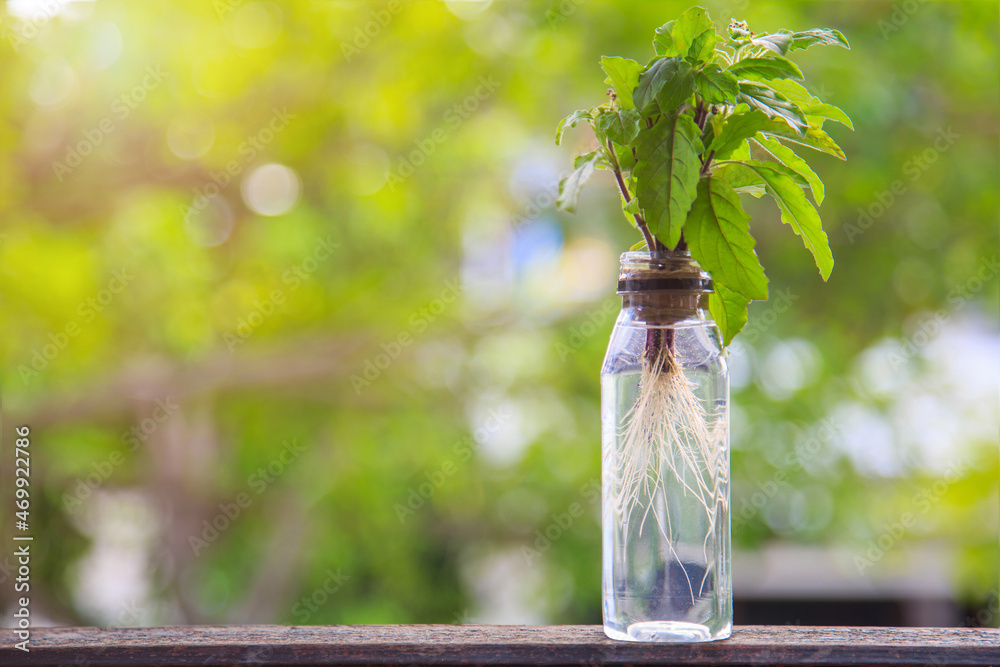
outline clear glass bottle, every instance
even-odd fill
[[[624,303],[611,337],[602,372],[603,584],[605,633],[612,639],[657,642],[697,642],[729,638],[732,628],[729,489],[729,380],[717,330],[708,310],[711,279],[686,252],[660,253],[654,259],[647,251],[622,254],[619,290]]]

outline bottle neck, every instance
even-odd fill
[[[622,297],[624,310],[629,310],[635,319],[652,324],[671,325],[690,320],[703,321],[711,319],[708,309],[708,298],[712,290],[711,278],[686,251],[651,254],[647,252],[629,252],[622,255],[618,286],[618,292]]]

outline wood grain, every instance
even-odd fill
[[[17,665],[103,667],[126,665],[414,665],[596,665],[600,664],[675,665],[1000,665],[1000,631],[991,629],[869,628],[765,626],[739,626],[729,640],[703,644],[652,644],[617,642],[607,639],[599,626],[472,626],[410,625],[406,626],[237,626],[107,629],[88,628],[34,628],[28,653],[12,648],[16,638],[12,630],[0,630],[0,665]]]

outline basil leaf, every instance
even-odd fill
[[[791,130],[786,123],[776,120],[770,120],[761,131],[767,136],[772,135],[778,136],[785,140],[803,145],[818,151],[832,155],[846,161],[846,155],[836,142],[823,130],[814,126],[808,127],[804,133]]]
[[[823,230],[818,212],[805,196],[802,190],[787,173],[783,173],[773,165],[752,161],[748,163],[728,165],[737,168],[752,170],[764,180],[767,193],[773,197],[780,209],[782,222],[789,224],[795,233],[801,237],[805,246],[812,254],[823,281],[828,279],[834,265],[832,254],[827,236]]]
[[[556,202],[558,207],[568,212],[574,212],[577,205],[580,190],[593,173],[601,157],[601,150],[596,150],[576,158],[574,172],[560,180],[558,196]]]
[[[802,133],[808,128],[808,122],[801,110],[783,94],[762,83],[746,81],[740,81],[740,89],[739,100],[760,111],[772,118],[779,118],[795,131]]]
[[[743,164],[727,164],[715,171],[712,176],[724,180],[738,193],[747,193],[757,198],[766,194],[766,189],[764,179],[754,171],[749,169],[743,169]]]
[[[800,107],[818,104],[822,101],[813,95],[801,84],[795,81],[788,79],[777,79],[768,81],[766,85],[781,94]]]
[[[681,54],[671,34],[675,21],[671,21],[656,29],[653,41],[654,51],[656,55],[665,56],[677,56]]]
[[[783,164],[803,177],[808,184],[818,205],[822,204],[825,197],[825,190],[824,185],[818,176],[811,168],[806,161],[789,148],[776,139],[771,139],[761,136],[754,139],[758,144]]]
[[[714,24],[706,10],[700,7],[692,7],[680,15],[676,20],[671,30],[671,36],[678,53],[696,61],[706,61],[713,55],[718,38]]]
[[[560,146],[565,130],[569,128],[574,127],[582,120],[592,121],[594,113],[594,109],[576,110],[564,118],[558,124],[556,130],[556,144]]]
[[[710,104],[734,103],[739,90],[739,83],[736,77],[729,72],[722,70],[718,64],[709,64],[696,74],[696,84],[701,97]]]
[[[810,30],[791,33],[791,39],[790,50],[803,49],[807,48],[813,45],[835,45],[850,49],[848,41],[840,31],[834,29],[824,28],[818,28]]]
[[[638,84],[640,74],[642,67],[639,63],[633,60],[615,56],[614,57],[602,56],[601,61],[601,67],[607,76],[606,83],[612,86],[621,106],[626,109],[634,108],[633,91]]]
[[[687,216],[695,197],[701,166],[699,155],[703,150],[699,128],[689,115],[677,114],[665,118],[652,127],[639,133],[637,151],[637,163],[633,170],[637,183],[636,193],[640,206],[644,212],[649,230],[669,248],[676,247]]]
[[[656,59],[646,71],[641,74],[639,84],[634,93],[635,107],[647,118],[658,112],[668,113],[683,104],[694,93],[694,71],[689,63],[678,57]],[[659,107],[654,107],[655,102]]]
[[[708,149],[715,151],[714,159],[721,160],[730,158],[732,152],[738,149],[745,140],[754,136],[767,125],[768,119],[766,115],[758,111],[751,111],[744,113],[731,115],[722,126],[721,132],[712,142]]]
[[[729,72],[737,77],[755,80],[766,80],[792,78],[801,80],[804,76],[798,66],[786,58],[779,56],[746,58],[735,63],[728,68]]]
[[[754,251],[755,242],[749,231],[749,215],[743,211],[739,196],[724,179],[709,177],[701,180],[698,186],[697,197],[692,207],[685,226],[685,237],[692,255],[715,279],[731,290],[749,299],[766,299],[768,281]]]
[[[854,131],[854,127],[852,121],[844,111],[834,105],[822,103],[800,107],[808,118],[828,119],[840,123]]]
[[[641,124],[641,118],[637,110],[616,108],[602,113],[596,117],[596,128],[614,143],[625,145],[629,144],[635,139],[639,132]]]
[[[747,322],[749,299],[716,281],[714,285],[714,292],[709,295],[709,309],[722,335],[724,346],[728,346],[736,335],[740,332]]]
[[[792,43],[792,38],[790,34],[786,32],[779,32],[779,33],[757,36],[751,38],[751,44],[763,47],[780,55],[784,55],[789,49]]]

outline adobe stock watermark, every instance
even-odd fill
[[[111,271],[112,276],[106,287],[98,291],[96,295],[87,298],[78,305],[76,312],[79,319],[71,319],[60,331],[50,332],[47,337],[48,341],[40,347],[31,349],[31,364],[19,364],[18,369],[19,376],[25,385],[38,376],[57,358],[82,331],[81,322],[85,325],[94,321],[134,279],[134,275],[129,273],[127,266]]]
[[[441,124],[429,133],[426,137],[414,141],[415,148],[406,155],[399,157],[395,168],[391,170],[387,182],[391,192],[415,173],[416,169],[423,165],[439,146],[447,141],[451,133],[458,129],[471,115],[477,111],[482,103],[491,97],[500,84],[491,76],[481,76],[475,90],[462,101],[455,104],[444,112]]]
[[[997,627],[1000,616],[1000,590],[993,590],[984,607],[980,609],[973,615],[967,616],[963,623],[964,627]]]
[[[281,132],[285,130],[296,115],[289,113],[285,107],[281,109],[273,108],[270,120],[253,134],[246,137],[237,147],[238,159],[232,159],[227,162],[223,169],[209,172],[209,180],[202,185],[193,188],[194,197],[190,206],[181,206],[184,223],[191,223],[191,216],[207,208],[212,199],[216,197],[236,179],[244,170]]]
[[[75,514],[83,504],[87,500],[98,490],[127,459],[126,453],[133,453],[144,443],[181,407],[172,401],[169,395],[164,398],[156,400],[150,414],[121,434],[119,441],[123,447],[112,451],[106,458],[91,464],[92,471],[86,475],[76,479],[72,493],[63,493],[61,500],[63,508],[68,514]]]
[[[938,129],[938,134],[932,145],[912,157],[903,164],[902,171],[907,180],[897,179],[890,184],[887,190],[873,192],[874,201],[867,206],[858,208],[858,217],[856,223],[845,224],[844,229],[848,242],[852,244],[892,207],[899,197],[905,194],[911,185],[919,180],[937,161],[944,152],[948,151],[961,136],[950,127]]]
[[[60,183],[90,155],[112,133],[146,100],[150,92],[159,86],[170,75],[158,66],[147,66],[141,82],[116,98],[110,105],[110,114],[104,117],[94,126],[83,131],[83,138],[76,143],[68,146],[63,160],[52,162],[52,168],[55,176]]]
[[[534,533],[534,542],[530,545],[522,545],[521,552],[529,566],[550,549],[586,512],[588,507],[599,504],[601,497],[601,485],[599,480],[591,480],[580,486],[579,493],[583,498],[583,503],[575,501],[570,504],[564,512],[550,514],[551,521],[542,529],[537,529]]]
[[[412,345],[418,335],[426,331],[450,306],[456,302],[462,290],[461,285],[451,280],[446,280],[444,288],[437,297],[411,314],[408,319],[408,327],[392,339],[380,344],[381,352],[364,360],[362,372],[351,374],[350,380],[356,395],[360,395],[363,389],[371,386],[394,361],[399,358],[404,350]]]
[[[217,16],[218,20],[222,21],[229,13],[245,4],[246,0],[213,0],[212,6]]]
[[[882,523],[883,532],[876,538],[868,540],[868,548],[864,555],[854,555],[853,562],[859,575],[863,575],[865,571],[879,561],[900,542],[903,537],[917,524],[918,517],[929,513],[933,506],[939,503],[953,484],[963,478],[968,471],[968,466],[960,462],[956,462],[949,467],[943,478],[916,493],[911,499],[911,505],[915,508],[914,512],[904,512],[896,521]]]
[[[196,557],[219,538],[222,533],[229,529],[236,520],[252,505],[254,500],[259,497],[284,474],[287,468],[305,452],[305,447],[296,440],[286,440],[282,445],[281,452],[265,466],[264,465],[247,477],[245,490],[239,492],[231,502],[225,502],[218,505],[218,512],[210,519],[202,520],[202,528],[199,533],[190,535],[188,541],[193,553]]]
[[[317,237],[313,252],[281,274],[284,287],[273,289],[263,300],[255,299],[251,311],[238,320],[233,333],[223,333],[223,340],[231,353],[254,334],[257,329],[278,312],[281,306],[285,304],[288,296],[302,286],[322,264],[331,258],[335,249],[339,248],[340,244],[332,240],[332,234],[325,238]]]
[[[37,37],[45,27],[64,8],[64,3],[57,0],[36,0],[30,5],[34,15],[30,17],[18,17],[13,23],[9,14],[4,17],[4,10],[0,7],[0,23],[6,21],[2,27],[16,54],[20,53],[21,49]]]
[[[347,63],[351,62],[352,58],[358,55],[370,45],[388,26],[396,16],[402,13],[406,5],[403,0],[389,0],[384,7],[377,9],[371,9],[369,13],[370,19],[360,26],[356,26],[353,32],[353,37],[350,43],[342,41],[340,45],[341,51]]]
[[[560,0],[557,4],[553,6],[547,11],[546,16],[547,21],[550,28],[555,28],[568,20],[587,0]]]
[[[1000,262],[995,254],[992,258],[982,260],[976,273],[969,277],[964,283],[954,286],[947,295],[947,301],[951,308],[948,312],[942,309],[928,315],[921,324],[904,342],[900,350],[891,350],[887,353],[891,369],[897,370],[914,357],[924,348],[937,338],[944,326],[959,312],[964,309],[968,301],[981,291],[986,284],[1000,273]]]
[[[404,524],[409,517],[415,515],[446,482],[456,474],[459,469],[458,463],[468,462],[479,448],[489,441],[511,418],[510,412],[501,408],[491,409],[484,423],[473,432],[456,442],[451,449],[453,457],[445,460],[437,469],[423,473],[426,481],[409,488],[405,504],[396,502],[393,508],[401,524]]]
[[[928,0],[903,0],[893,4],[891,13],[888,20],[880,19],[877,24],[883,39],[888,40],[890,35],[900,30],[910,19]]]
[[[537,218],[541,211],[549,208],[555,203],[558,193],[557,182],[566,176],[571,172],[564,172],[559,174],[559,179],[552,185],[543,189],[537,193],[515,214],[511,216],[508,222],[509,226],[512,231],[516,231],[529,224],[533,223]]]
[[[112,628],[133,627],[137,627],[141,625],[144,618],[150,609],[148,605],[141,605],[134,600],[124,601],[119,605],[119,611],[113,620],[107,623],[107,627]]]
[[[621,306],[621,297],[609,297],[599,307],[589,310],[585,315],[584,322],[578,325],[570,326],[568,342],[557,341],[555,347],[561,363],[565,364],[569,357],[583,347],[587,341],[597,333],[602,325],[610,319],[614,319]]]
[[[302,624],[307,623],[314,613],[327,603],[332,596],[337,593],[351,577],[343,573],[339,566],[335,572],[331,569],[325,570],[326,577],[320,586],[308,595],[301,597],[293,607],[292,612],[297,621]]]
[[[770,479],[756,484],[757,490],[750,494],[749,498],[743,496],[738,513],[734,508],[732,518],[732,528],[736,529],[750,522],[780,491],[780,485],[786,483],[790,471],[801,468],[834,440],[840,429],[833,418],[823,418],[812,430],[810,437],[800,444],[786,456],[782,467],[775,470]]]
[[[778,316],[787,312],[800,297],[787,288],[783,288],[775,291],[767,300],[767,307],[758,315],[749,320],[740,337],[747,343],[751,344],[757,341],[777,320]]]

